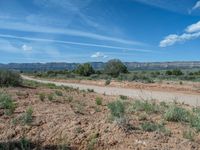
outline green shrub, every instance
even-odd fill
[[[19,74],[19,73],[13,71],[5,70],[0,70],[0,84],[1,88],[3,86],[20,86],[22,84],[22,80]]]
[[[0,108],[5,109],[4,113],[9,115],[13,113],[15,109],[15,105],[10,95],[9,95],[5,93],[0,92]]]
[[[131,111],[144,111],[148,113],[158,113],[160,110],[159,106],[157,104],[148,102],[149,101],[143,101],[137,100],[132,104],[131,109]]]
[[[120,95],[119,97],[121,98],[119,99],[126,100],[128,99],[128,97],[124,95]]]
[[[191,117],[189,112],[183,108],[179,107],[174,104],[175,105],[170,106],[166,111],[164,115],[164,117],[167,121],[182,122],[186,122],[190,121],[190,117]]]
[[[169,129],[166,129],[164,125],[162,124],[152,123],[150,122],[146,122],[142,124],[141,127],[143,131],[152,132],[156,131],[164,133],[166,135],[170,135],[171,133]]]
[[[21,123],[24,124],[30,124],[31,123],[33,119],[32,114],[33,114],[33,110],[30,106],[26,111],[20,118]]]
[[[118,118],[123,117],[125,112],[125,108],[124,103],[119,100],[112,102],[108,104],[108,108],[110,109],[111,113],[112,116]]]
[[[198,133],[199,131],[200,133],[200,114],[195,114],[191,117],[190,122],[191,127],[194,127]]]
[[[46,97],[45,94],[46,93],[40,93],[39,95],[39,99],[42,101],[44,101],[45,97]]]
[[[67,99],[68,102],[72,102],[73,101],[73,97],[71,96],[70,95]]]
[[[63,96],[63,95],[62,91],[57,91],[59,90],[55,91],[55,94],[58,96]]]
[[[98,105],[102,105],[102,98],[101,97],[97,97],[96,100],[96,104]]]
[[[105,86],[109,85],[111,82],[110,78],[109,80],[108,78],[105,82]]]
[[[159,126],[158,124],[146,122],[141,125],[142,130],[149,132],[152,132],[158,130]]]
[[[54,94],[52,93],[51,92],[48,96],[48,100],[51,101],[54,99]]]
[[[94,89],[87,89],[87,91],[91,93],[94,92]]]
[[[195,134],[193,130],[192,132],[191,128],[190,130],[187,130],[183,131],[183,138],[187,139],[191,141],[194,141]]]

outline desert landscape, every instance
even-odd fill
[[[200,31],[200,0],[0,0],[0,150],[200,150],[200,51],[199,47]]]
[[[0,147],[2,149],[59,149],[89,150],[100,149],[143,149],[147,150],[154,149],[186,149],[200,149],[200,137],[199,133],[200,129],[199,106],[194,106],[176,101],[176,100],[169,102],[153,99],[144,99],[146,98],[137,99],[123,95],[99,93],[92,89],[74,87],[62,85],[57,85],[53,83],[41,83],[32,77],[23,76],[23,82],[20,75],[14,75],[20,77],[14,82],[7,82],[7,84],[16,83],[20,82],[20,86],[8,87],[2,87],[0,94],[0,104],[1,108],[0,125],[1,130],[0,138],[1,142]],[[129,86],[126,84],[135,85],[136,83],[124,83],[120,86],[116,83],[111,81],[110,88],[119,87],[126,89],[126,85],[133,90],[139,87]],[[174,92],[184,93],[184,87],[182,91],[175,85],[163,84],[163,87],[168,86],[172,86],[178,90]],[[194,91],[189,85],[187,88],[192,90],[187,94],[200,94]],[[84,82],[78,81],[83,85],[89,86],[92,81]],[[65,83],[78,83],[67,79]],[[103,84],[95,86],[109,88]],[[146,85],[143,83],[137,83],[139,85]],[[156,88],[151,90],[156,92]],[[173,92],[171,90],[164,92]],[[63,81],[55,82],[62,83]],[[149,87],[153,86],[150,83]],[[95,85],[91,83],[91,86]]]

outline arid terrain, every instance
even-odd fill
[[[122,95],[120,96],[111,96],[96,93],[91,90],[80,90],[62,86],[63,87],[59,87],[49,84],[47,86],[41,85],[35,87],[37,88],[16,88],[12,87],[8,88],[2,88],[1,91],[10,95],[17,106],[11,115],[7,115],[4,113],[4,109],[0,109],[0,141],[8,144],[14,141],[19,141],[23,138],[26,138],[29,142],[27,143],[35,143],[30,147],[34,148],[35,145],[39,145],[45,149],[55,149],[54,145],[60,145],[59,149],[73,149],[88,150],[103,149],[115,150],[117,149],[156,150],[182,149],[180,150],[200,149],[200,136],[196,129],[191,127],[189,121],[179,119],[172,121],[164,119],[165,114],[172,105],[191,112],[193,107],[171,103],[160,103],[156,101],[146,102],[141,100],[140,102]],[[124,110],[112,114],[112,107],[108,107],[109,104],[116,101],[123,105]],[[21,116],[27,113],[31,107],[32,112],[27,123],[27,116],[24,122]],[[120,114],[120,118],[117,114]]]

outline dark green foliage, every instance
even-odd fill
[[[79,65],[76,70],[76,73],[82,76],[90,76],[90,75],[95,73],[94,69],[93,68],[89,63],[84,63],[86,64]]]
[[[22,80],[19,74],[19,73],[13,71],[5,70],[0,70],[0,84],[1,88],[3,86],[20,86],[22,84]]]
[[[105,73],[112,76],[112,77],[116,77],[119,76],[120,73],[128,73],[127,67],[119,60],[118,59],[115,59],[108,61],[105,66],[104,71]]]
[[[175,69],[173,70],[168,70],[166,71],[166,75],[170,75],[179,76],[183,75],[183,72],[179,69]]]
[[[118,118],[123,117],[125,112],[125,108],[124,103],[119,100],[112,102],[108,104],[108,108],[110,109],[111,113],[112,116]]]
[[[96,100],[96,104],[98,105],[102,105],[102,98],[101,97],[97,97]]]

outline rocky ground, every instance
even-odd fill
[[[12,114],[6,114],[4,109],[0,109],[0,139],[1,145],[9,144],[20,141],[24,141],[21,139],[26,139],[27,143],[32,143],[34,148],[59,149],[102,150],[132,149],[141,150],[164,150],[179,149],[183,150],[200,149],[200,135],[185,122],[176,122],[166,121],[163,116],[163,110],[159,111],[131,110],[131,105],[135,100],[122,96],[120,97],[103,95],[92,92],[92,90],[86,91],[82,91],[65,87],[60,88],[52,86],[40,86],[34,89],[28,88],[1,88],[1,92],[11,95],[16,107]],[[116,99],[121,99],[120,101],[125,104],[126,108],[125,116],[126,120],[125,123],[111,117],[111,112],[107,105],[111,102],[118,100]],[[152,132],[141,127],[145,123],[155,123],[164,125],[164,130],[154,130]],[[184,136],[184,132],[188,130],[192,130],[191,134]],[[27,110],[31,109],[32,111],[31,115],[27,116]],[[191,109],[189,106],[183,106],[184,108]],[[35,146],[39,144],[39,148]],[[168,104],[163,103],[163,106]],[[59,145],[59,147],[53,147]]]

